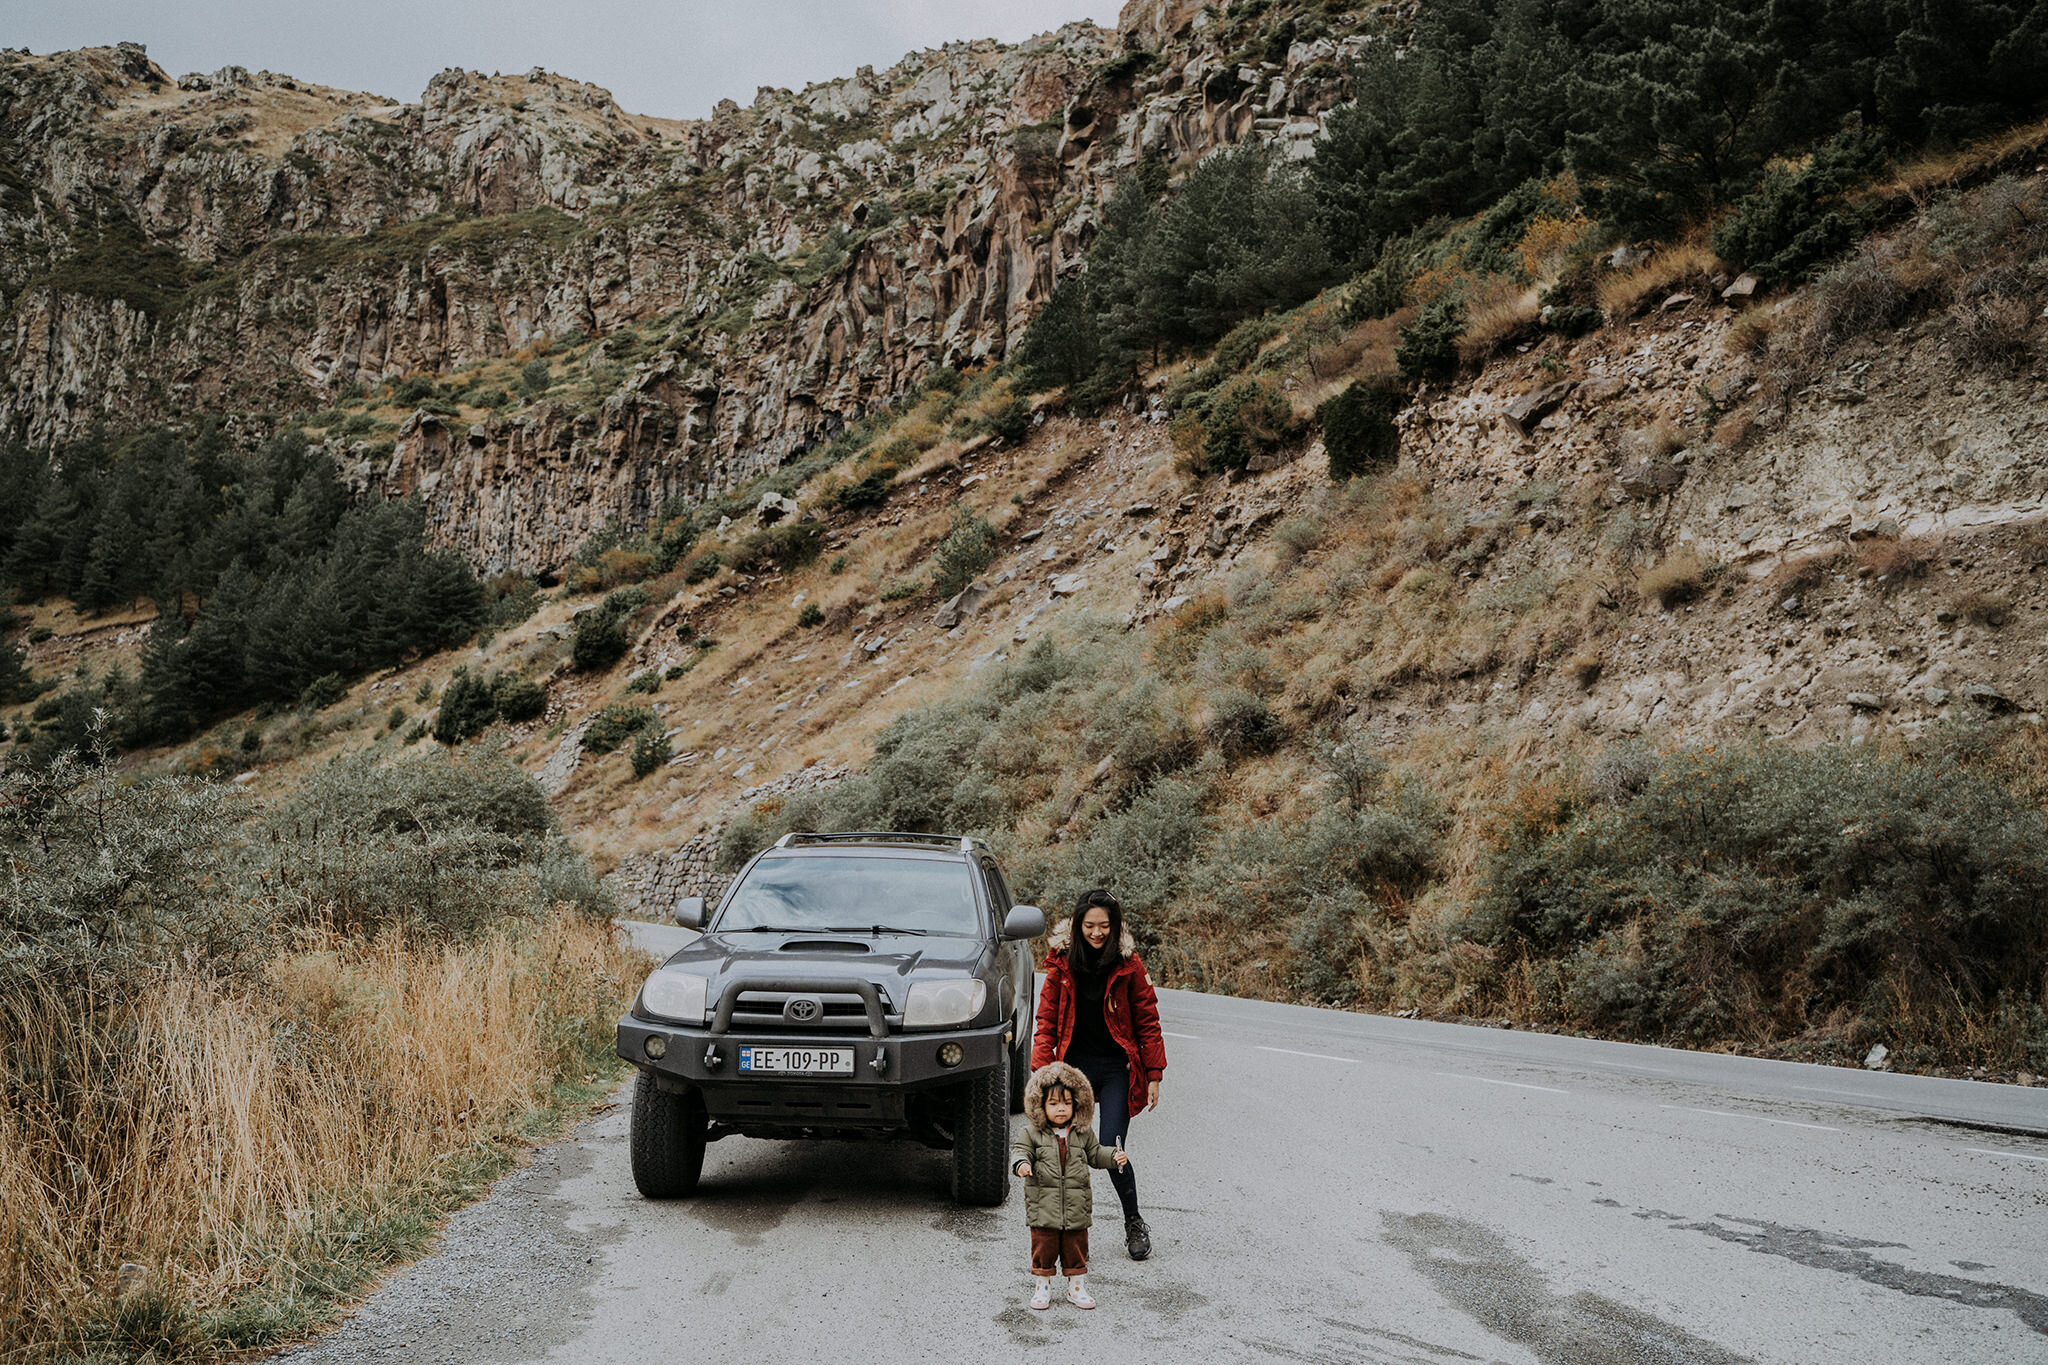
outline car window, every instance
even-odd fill
[[[727,896],[714,928],[722,933],[764,928],[866,932],[876,927],[972,937],[983,932],[974,894],[971,865],[963,861],[884,857],[812,855],[762,858]]]
[[[999,922],[1010,907],[1011,901],[1000,874],[993,864],[987,864],[983,868],[988,898]]]

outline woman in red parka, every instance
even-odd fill
[[[1057,926],[1049,937],[1031,1060],[1033,1070],[1060,1060],[1084,1072],[1096,1094],[1098,1137],[1104,1144],[1121,1145],[1131,1117],[1158,1103],[1166,1060],[1154,989],[1125,927],[1119,903],[1107,890],[1093,889],[1078,897],[1074,918]],[[1133,1260],[1145,1260],[1151,1253],[1149,1230],[1138,1208],[1134,1165],[1111,1171],[1111,1179],[1124,1209],[1127,1251]]]

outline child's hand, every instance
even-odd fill
[[[1113,1151],[1113,1159],[1118,1169],[1122,1169],[1128,1165],[1128,1156],[1120,1149]]]
[[[1026,1179],[1030,1178],[1032,1174],[1032,1167],[1030,1161],[1016,1163],[1015,1172],[1018,1177]]]

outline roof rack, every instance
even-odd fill
[[[774,847],[787,848],[805,844],[855,843],[893,843],[952,848],[964,854],[986,847],[985,841],[971,837],[931,833],[892,831],[863,831],[824,833],[790,831],[777,840]]]

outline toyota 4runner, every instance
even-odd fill
[[[909,1138],[952,1153],[952,1191],[958,1202],[994,1206],[1006,1197],[1009,1115],[1019,1109],[1031,1043],[1035,991],[1029,941],[1045,931],[1045,917],[1035,906],[1013,905],[1003,874],[981,841],[951,836],[890,833],[790,834],[754,857],[737,876],[707,926],[702,898],[687,898],[676,907],[676,922],[705,932],[652,973],[618,1028],[617,1053],[639,1068],[631,1117],[630,1162],[638,1191],[649,1198],[684,1197],[697,1187],[707,1142],[734,1135],[768,1138]]]

